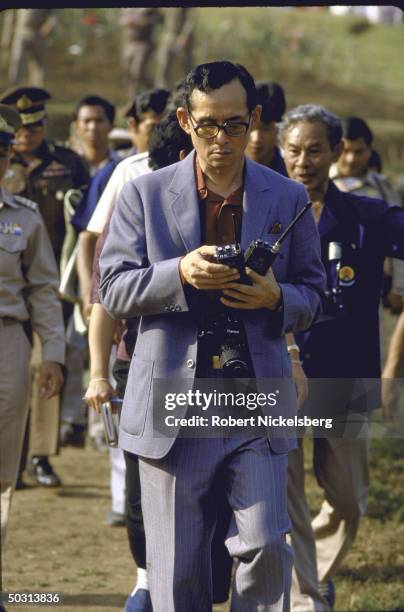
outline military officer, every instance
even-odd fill
[[[4,189],[4,180],[12,150],[14,132],[21,124],[18,112],[0,103],[0,474],[1,496],[1,541],[3,545],[13,488],[16,480],[27,415],[31,345],[29,339],[31,329],[38,335],[42,352],[38,375],[39,391],[41,399],[48,399],[58,394],[63,382],[61,366],[64,362],[65,349],[62,310],[57,296],[58,276],[56,264],[44,222],[36,204],[22,197],[13,195]]]
[[[88,173],[83,162],[77,154],[66,148],[49,142],[45,139],[46,103],[51,96],[45,89],[33,87],[22,87],[6,91],[0,97],[0,101],[19,111],[22,125],[17,133],[9,168],[3,180],[4,187],[13,194],[29,198],[36,202],[43,217],[58,265],[62,263],[63,244],[66,236],[66,221],[64,203],[65,194],[71,189],[84,187],[88,181]],[[50,401],[41,401],[38,392],[39,339],[34,333],[34,348],[32,356],[33,385],[31,395],[30,440],[29,444],[30,472],[37,482],[45,486],[55,486],[60,484],[60,479],[54,472],[48,457],[57,453],[59,426],[59,398],[55,397]],[[70,384],[70,348],[67,350],[67,360],[66,389],[73,389],[75,385]],[[65,323],[71,313],[67,304],[63,304]],[[64,401],[75,401],[76,398],[68,398],[65,394]]]

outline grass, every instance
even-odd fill
[[[402,171],[404,128],[404,90],[403,67],[404,46],[403,27],[391,27],[371,24],[357,16],[333,16],[326,10],[304,10],[300,8],[244,7],[202,8],[195,8],[196,22],[194,62],[207,61],[224,57],[244,63],[256,78],[267,78],[279,81],[285,87],[289,109],[299,103],[317,102],[342,115],[359,114],[369,121],[376,135],[376,146],[382,154],[387,172],[397,174]],[[117,22],[117,9],[59,9],[59,25],[48,50],[48,85],[55,98],[49,106],[54,119],[50,124],[50,133],[57,138],[66,138],[70,115],[75,102],[89,92],[100,92],[119,106],[126,104],[126,91],[120,66],[119,53],[121,31]],[[68,51],[72,44],[81,45],[83,53],[77,57]],[[4,62],[0,72],[0,84],[6,85],[6,70]],[[89,24],[94,16],[97,22],[93,25]],[[153,73],[153,59],[149,67]]]

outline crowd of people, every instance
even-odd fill
[[[369,412],[380,406],[380,398],[365,392],[366,380],[381,378],[380,327],[387,307],[398,317],[384,365],[383,414],[392,419],[397,403],[392,382],[403,366],[404,214],[402,198],[382,172],[382,161],[373,146],[373,132],[363,117],[338,117],[315,101],[287,110],[285,91],[279,83],[255,79],[242,65],[222,60],[184,68],[184,78],[169,90],[172,42],[180,29],[188,45],[193,30],[185,9],[178,9],[178,22],[168,27],[165,54],[154,86],[139,76],[148,56],[146,32],[159,20],[157,9],[122,9],[122,27],[143,29],[144,37],[131,38],[130,85],[123,141],[115,149],[110,138],[115,123],[115,105],[100,94],[85,95],[75,106],[68,140],[63,144],[50,141],[46,132],[48,92],[42,85],[14,86],[0,94],[0,426],[1,552],[5,564],[4,544],[13,491],[27,487],[25,469],[38,487],[62,487],[63,475],[56,474],[50,459],[68,445],[82,448],[89,440],[98,451],[110,453],[111,511],[105,519],[108,526],[126,526],[136,579],[125,604],[125,612],[204,612],[231,598],[231,609],[238,612],[269,611],[317,612],[333,609],[336,596],[334,578],[354,543],[366,504],[369,485]],[[323,412],[334,416],[334,431],[313,436],[313,469],[325,499],[312,520],[305,493],[303,429],[295,437],[276,435],[187,436],[182,422],[169,434],[159,432],[153,392],[156,379],[183,381],[191,387],[201,379],[229,379],[290,379],[293,383],[292,407],[303,411],[316,392]],[[245,251],[253,239],[274,243],[309,199],[313,207],[297,223],[265,275],[218,261],[216,247],[239,243]],[[106,446],[101,406],[121,400],[119,448]],[[236,329],[244,369],[232,368],[223,360],[221,336],[230,320]],[[40,22],[47,33],[54,25],[52,13]],[[183,417],[193,412],[186,406],[175,414]],[[83,387],[89,353],[89,384]]]

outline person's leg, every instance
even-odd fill
[[[233,514],[222,489],[212,492],[217,502],[217,518],[213,536],[211,550],[212,568],[213,603],[221,603],[227,601],[230,589],[233,561],[225,545],[225,541]]]
[[[16,31],[14,35],[11,49],[9,71],[9,84],[11,87],[18,86],[23,80],[24,63],[29,52],[29,42],[20,32]]]
[[[30,68],[30,83],[37,87],[44,87],[45,83],[45,67],[44,69],[45,58],[46,44],[44,39],[37,34],[32,42],[32,58]]]
[[[153,49],[152,44],[148,41],[131,42],[131,54],[128,69],[128,85],[130,97],[136,96],[140,92],[142,88],[148,88],[152,86],[152,82],[148,76],[147,71],[147,65]]]
[[[220,440],[204,439],[177,439],[170,451],[164,458],[157,460],[140,458],[139,463],[142,494],[142,504],[146,538],[147,569],[154,612],[211,612],[212,605],[211,542],[217,509],[211,491],[217,466],[222,453]]]
[[[328,605],[318,590],[318,583],[316,551],[314,534],[311,525],[311,519],[305,492],[305,479],[303,439],[299,437],[299,447],[288,454],[288,511],[292,524],[291,541],[294,557],[294,567],[292,573],[291,608],[292,612],[321,612],[328,609]],[[321,444],[322,440],[318,438],[315,442]]]
[[[26,424],[29,387],[29,363],[31,347],[20,323],[16,322],[7,322],[0,318],[0,487],[1,491],[0,506],[1,529],[0,542],[0,550],[3,550],[12,494],[16,481]]]
[[[349,551],[356,536],[361,515],[365,512],[369,480],[369,469],[368,458],[369,440],[367,436],[359,439],[331,438],[323,440],[324,444],[320,447],[315,447],[314,460],[314,468],[319,483],[325,493],[325,499],[319,513],[312,521],[312,527],[315,535],[318,573],[320,582],[326,582],[336,571]]]
[[[31,359],[31,369],[32,381],[30,395],[30,413],[29,448],[28,455],[30,459],[29,470],[38,483],[44,486],[60,486],[60,480],[48,460],[48,456],[57,454],[58,450],[60,405],[59,396],[46,400],[40,399],[39,381],[41,358],[41,349],[39,337],[34,332],[33,337],[33,347]]]
[[[229,502],[234,512],[234,518],[226,542],[229,552],[238,561],[232,587],[231,612],[282,612],[289,610],[289,603],[292,560],[292,549],[286,542],[286,534],[291,527],[287,511],[287,454],[273,454],[266,437],[252,440],[240,440],[229,438],[222,441],[226,449],[226,490]]]
[[[65,381],[62,392],[61,403],[61,418],[63,422],[79,426],[85,428],[87,423],[87,411],[85,403],[83,399],[84,390],[83,383],[84,357],[86,349],[87,335],[80,334],[76,329],[75,324],[74,315],[71,313],[66,330],[66,372]]]

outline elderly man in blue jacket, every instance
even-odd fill
[[[365,510],[369,480],[368,467],[368,448],[369,444],[367,410],[378,407],[371,394],[358,393],[359,385],[370,386],[362,380],[380,378],[380,344],[378,310],[382,285],[384,257],[404,258],[404,209],[392,207],[382,200],[341,192],[329,178],[330,165],[336,162],[343,149],[341,120],[319,105],[302,105],[286,113],[281,129],[284,157],[289,176],[303,184],[308,191],[321,240],[322,260],[327,272],[327,302],[322,319],[310,329],[295,336],[300,347],[303,370],[310,379],[330,379],[322,408],[325,412],[332,401],[344,430],[337,435],[314,438],[314,468],[317,479],[324,491],[325,498],[318,515],[311,522],[304,491],[303,445],[289,455],[288,509],[292,522],[292,543],[295,559],[295,571],[292,589],[292,609],[300,611],[326,610],[334,604],[335,594],[331,579],[351,547],[358,529],[360,517]],[[362,423],[349,424],[350,418]]]

